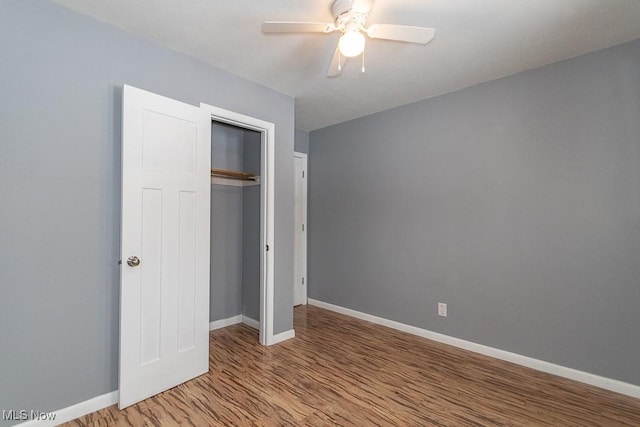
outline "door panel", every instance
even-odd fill
[[[195,309],[196,303],[195,299],[196,291],[196,244],[197,240],[196,219],[196,193],[183,191],[180,194],[179,213],[179,270],[180,274],[179,281],[180,285],[178,318],[178,351],[185,351],[191,349],[195,343]]]
[[[206,126],[211,126],[199,108],[125,85],[123,101],[122,192],[122,245],[120,343],[120,409],[207,372],[208,363],[210,178],[210,142],[207,138]],[[128,265],[127,260],[135,255],[139,260],[139,265]]]
[[[161,280],[161,273],[160,269],[162,257],[161,233],[162,229],[162,190],[142,188],[142,210],[141,214],[142,247],[140,253],[140,258],[145,261],[139,266],[140,272],[140,293],[137,304],[140,308],[140,364],[145,365],[160,359],[160,337],[161,289],[157,285]]]
[[[197,123],[154,111],[144,110],[143,115],[143,138],[142,142],[143,168],[147,170],[194,172],[196,157]]]

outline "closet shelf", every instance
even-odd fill
[[[211,184],[238,186],[243,186],[260,185],[260,176],[244,172],[221,169],[211,169]]]

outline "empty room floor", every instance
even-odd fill
[[[248,425],[281,426],[385,425],[392,426],[496,426],[640,426],[640,400],[480,355],[311,306],[301,306],[294,309],[295,338],[272,347],[260,347],[256,330],[244,325],[236,325],[210,332],[210,369],[209,373],[121,411],[115,405],[66,424],[72,426],[141,426],[145,425],[238,426]]]

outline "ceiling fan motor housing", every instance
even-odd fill
[[[344,14],[349,12],[352,8],[353,0],[335,0],[332,5],[332,13],[336,21]]]
[[[332,6],[332,12],[336,21],[336,28],[343,33],[347,31],[359,31],[363,29],[367,18],[366,14],[358,13],[352,9],[353,4],[353,0],[335,0]]]

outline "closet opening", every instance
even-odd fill
[[[214,107],[201,104],[201,108],[211,119],[211,140],[210,291],[210,322],[244,323],[259,330],[259,342],[264,345],[273,345],[273,303],[274,299],[273,278],[274,271],[273,256],[273,160],[274,124]]]

